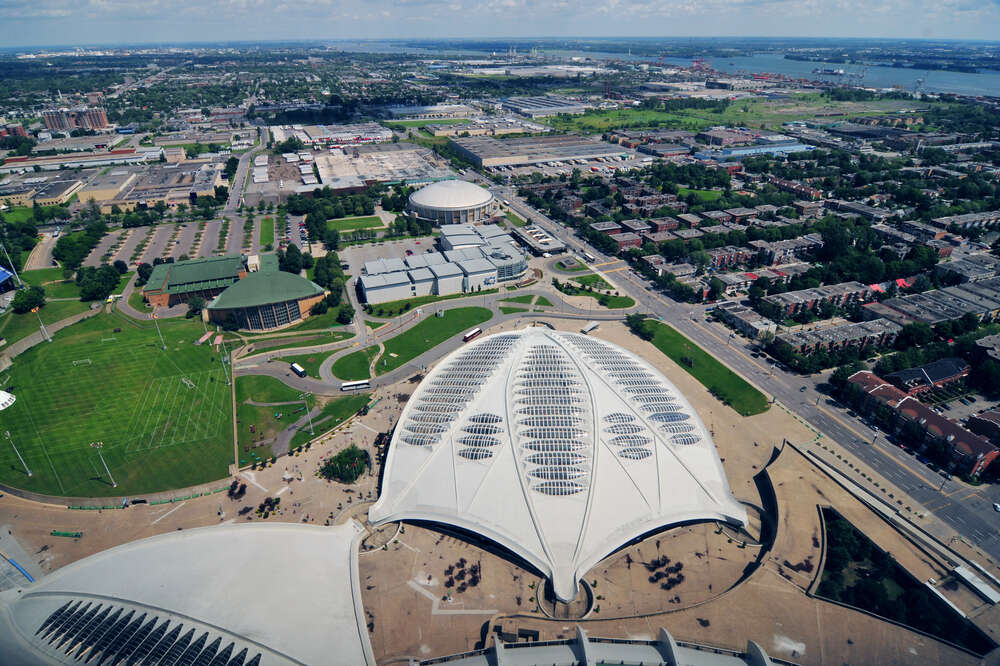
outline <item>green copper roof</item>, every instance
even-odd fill
[[[235,283],[219,295],[207,308],[214,310],[219,310],[251,307],[300,299],[325,293],[323,288],[304,278],[294,274],[278,271],[280,272],[256,272]]]
[[[228,255],[230,256],[204,258],[160,264],[154,267],[151,276],[144,288],[145,292],[156,291],[172,293],[182,293],[223,287],[236,281],[239,273],[243,268],[243,261],[241,255]]]

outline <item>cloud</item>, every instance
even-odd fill
[[[126,42],[140,35],[175,41],[196,40],[404,37],[416,38],[587,35],[701,36],[718,35],[777,36],[863,36],[920,37],[931,24],[938,36],[994,39],[990,27],[1000,24],[1000,0],[277,0],[0,0],[0,44]]]

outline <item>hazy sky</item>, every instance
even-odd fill
[[[996,39],[1000,36],[1000,0],[369,0],[0,0],[0,46],[113,43],[287,39],[408,37],[651,36],[731,36],[898,37]]]

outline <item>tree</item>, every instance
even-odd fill
[[[320,475],[329,480],[336,480],[343,483],[353,483],[363,474],[368,462],[368,453],[352,444],[324,462],[320,469]]]
[[[120,259],[114,261],[113,266],[118,272],[121,276],[128,272],[128,266],[126,262]]]
[[[186,318],[191,318],[201,313],[201,312],[205,305],[205,299],[199,296],[192,296],[188,301],[188,310],[186,314]]]
[[[355,312],[353,308],[350,304],[345,302],[341,306],[337,316],[337,322],[344,325],[349,324],[353,321]]]
[[[138,276],[137,283],[140,286],[146,284],[153,271],[153,266],[148,263],[144,262],[137,267],[137,272]]]
[[[923,322],[914,322],[903,327],[897,337],[896,344],[896,349],[901,349],[918,348],[931,342],[935,337],[932,328],[927,324]]]
[[[284,253],[279,254],[279,267],[282,271],[295,274],[299,274],[303,267],[303,259],[301,251],[296,245],[291,244]]]
[[[45,293],[43,288],[39,286],[32,286],[27,289],[23,289],[17,292],[12,301],[11,306],[14,312],[20,314],[26,313],[37,307],[43,307],[45,304]]]
[[[302,268],[307,270],[313,267],[315,262],[313,256],[307,252],[302,254]]]

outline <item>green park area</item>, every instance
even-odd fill
[[[523,227],[526,225],[526,221],[512,211],[508,210],[505,213],[506,219],[513,225],[517,227]]]
[[[371,216],[361,216],[349,217],[327,220],[327,228],[336,230],[342,232],[359,230],[363,229],[380,228],[384,226],[383,222],[379,216],[373,215]]]
[[[706,387],[713,395],[742,415],[747,416],[762,413],[769,408],[767,397],[692,341],[668,325],[648,319],[641,322],[640,336],[651,341],[655,346]]]
[[[298,363],[306,372],[308,376],[318,379],[320,377],[319,370],[322,363],[332,352],[328,351],[319,351],[295,356],[282,356],[279,361],[289,363]]]
[[[593,289],[606,290],[612,289],[611,285],[604,280],[601,276],[594,273],[590,273],[588,274],[575,276],[569,279],[575,282]]]
[[[908,106],[904,100],[874,100],[859,102],[832,101],[820,94],[803,94],[786,99],[764,100],[735,100],[721,110],[721,106],[705,108],[647,109],[625,109],[593,110],[576,116],[560,115],[545,119],[546,123],[558,130],[588,133],[599,133],[614,129],[657,127],[698,131],[717,125],[778,128],[784,122],[815,119],[829,122],[832,114],[838,120],[897,112]]]
[[[370,365],[372,360],[378,352],[378,346],[374,345],[364,349],[356,351],[341,357],[335,361],[332,367],[332,371],[335,376],[346,381],[356,381],[370,378]]]
[[[359,393],[326,401],[322,406],[319,414],[314,416],[312,422],[312,431],[307,425],[294,434],[290,442],[290,447],[294,448],[338,426],[344,421],[365,407],[369,401],[370,393]]]
[[[721,198],[724,193],[720,190],[698,190],[686,188],[678,188],[678,196],[684,198],[685,198],[693,194],[703,203],[711,203]]]
[[[260,244],[262,247],[273,246],[275,238],[275,230],[274,219],[271,217],[265,217],[261,220],[260,233]]]
[[[612,294],[602,293],[593,289],[610,289],[611,286],[595,275],[605,286],[601,287],[593,287],[585,284],[580,286],[572,284],[569,282],[558,282],[554,279],[555,287],[562,293],[571,296],[582,296],[595,299],[600,306],[610,309],[626,309],[634,306],[635,302],[631,297]],[[578,278],[571,278],[575,280]]]
[[[18,314],[11,311],[4,315],[0,316],[0,336],[5,342],[0,348],[13,343],[31,334],[39,331],[39,319],[44,325],[49,325],[89,309],[90,304],[78,301],[56,301],[47,303],[35,313],[27,312],[22,314]]]
[[[497,293],[498,289],[483,290],[483,291],[445,295],[430,295],[370,305],[370,314],[379,317],[394,317],[426,304],[447,300],[486,295]]]
[[[274,352],[287,349],[324,344],[341,341],[353,337],[353,333],[346,331],[331,330],[322,332],[308,333],[292,337],[280,337],[257,339],[253,341],[249,352],[253,354]]]
[[[376,364],[376,374],[384,374],[402,366],[425,352],[452,337],[487,321],[493,316],[489,309],[480,307],[463,307],[444,311],[443,316],[429,316],[417,325],[387,341],[384,346],[386,350]]]
[[[193,345],[203,332],[199,323],[181,319],[159,322],[166,348],[162,349],[155,327],[114,315],[100,314],[56,333],[52,343],[39,344],[17,357],[10,369],[0,374],[0,386],[16,395],[16,402],[4,412],[4,426],[33,475],[27,476],[11,446],[0,447],[0,482],[27,490],[61,496],[109,496],[138,494],[196,485],[225,477],[233,460],[231,396],[227,378],[228,368],[211,345]],[[114,488],[93,445],[101,443],[101,454],[118,486]]]
[[[517,307],[507,306],[500,306],[499,309],[504,314],[514,314],[518,313],[527,312],[528,308]]]
[[[33,219],[33,211],[31,207],[19,206],[15,206],[3,212],[3,219],[12,223],[20,224]]]
[[[261,375],[249,375],[236,377],[237,435],[241,464],[249,464],[254,458],[263,459],[272,456],[271,441],[279,433],[305,414],[307,404],[311,409],[315,404],[315,398],[311,396],[300,398],[300,391],[290,387],[273,377]]]
[[[526,294],[522,295],[500,299],[501,302],[506,302],[524,304],[531,304],[535,297],[533,294]]]

